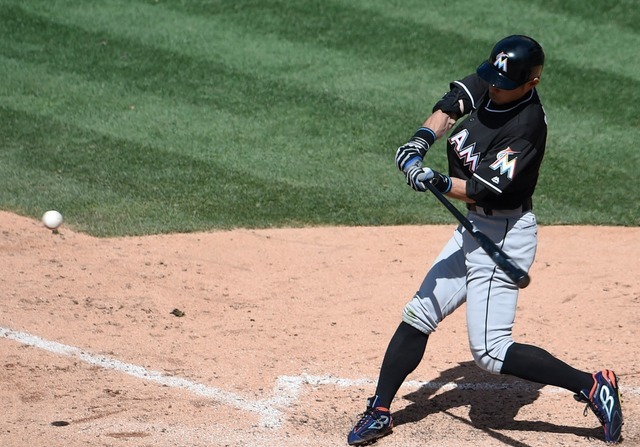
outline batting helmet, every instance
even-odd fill
[[[542,47],[533,39],[527,36],[521,35],[512,35],[501,40],[493,47],[489,59],[481,64],[477,69],[477,74],[483,79],[499,89],[512,90],[524,84],[530,80],[531,70],[532,67],[541,66],[544,64],[544,53]]]

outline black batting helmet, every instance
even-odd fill
[[[477,74],[483,79],[499,89],[512,90],[526,83],[530,78],[532,67],[540,66],[544,64],[544,53],[542,47],[533,39],[527,36],[521,35],[512,35],[501,40],[493,47],[489,59],[481,64],[477,69]]]

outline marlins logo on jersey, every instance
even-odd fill
[[[509,158],[511,154],[512,156],[519,153],[514,151],[509,147],[507,148],[501,151],[497,154],[496,161],[490,165],[490,168],[494,170],[498,170],[500,175],[506,174],[507,178],[512,181],[516,167],[517,157]]]

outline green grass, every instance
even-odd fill
[[[549,119],[548,149],[535,199],[537,217],[542,224],[640,225],[640,183],[636,177],[640,162],[640,59],[635,56],[640,45],[640,14],[630,1],[593,1],[587,8],[579,1],[542,0],[505,2],[497,15],[494,2],[465,0],[446,5],[441,2],[368,0],[300,1],[112,1],[0,0],[0,208],[35,217],[50,208],[59,209],[73,228],[100,236],[197,231],[222,228],[323,225],[381,225],[454,222],[452,216],[432,197],[411,192],[392,163],[396,147],[406,141],[447,88],[449,82],[472,72],[498,38],[511,33],[533,34],[546,48],[547,61],[540,91]],[[444,143],[438,142],[429,155],[433,167],[445,169]]]

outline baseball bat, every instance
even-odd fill
[[[514,283],[520,288],[524,288],[528,286],[530,282],[530,276],[521,268],[502,250],[486,235],[479,230],[439,191],[435,187],[430,181],[425,181],[425,185],[445,207],[449,210],[465,229],[467,229],[474,239],[479,245],[491,258],[497,266],[501,268]]]

